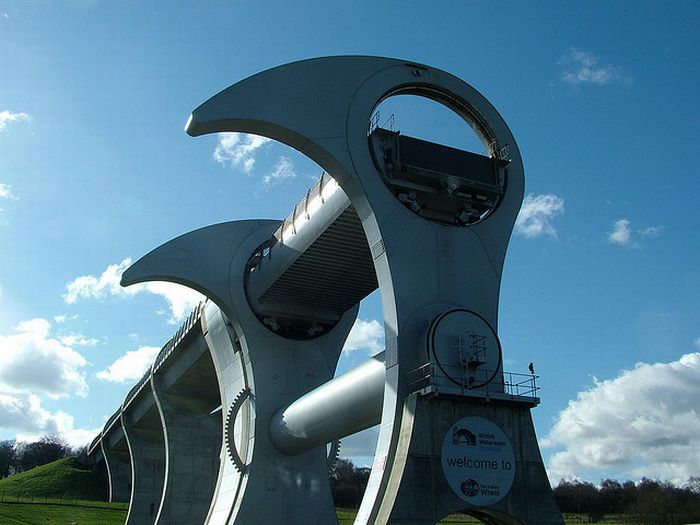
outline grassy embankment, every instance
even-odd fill
[[[0,480],[0,524],[15,525],[53,524],[60,525],[113,525],[125,523],[127,505],[122,503],[114,504],[107,503],[107,481],[83,466],[74,458],[67,458]],[[476,524],[482,523],[465,515],[453,515],[440,522],[444,524]],[[356,510],[337,509],[340,525],[351,525],[354,521]],[[587,516],[567,516],[566,523],[572,525],[588,523]],[[602,521],[598,525],[619,525],[630,522],[623,517]]]
[[[107,498],[107,481],[89,469],[83,466],[74,458],[65,458],[0,480],[0,502],[31,502],[35,501],[59,503],[73,501],[105,502]]]
[[[106,502],[108,490],[106,480],[83,466],[74,458],[65,458],[0,480],[0,523],[4,525],[62,524],[89,525],[101,525],[124,524],[127,504],[111,504]]]

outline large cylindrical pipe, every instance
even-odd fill
[[[300,453],[368,428],[379,423],[381,419],[385,378],[384,351],[354,368],[306,394],[287,407],[277,412],[271,420],[269,429],[271,441],[278,450],[291,455]]]

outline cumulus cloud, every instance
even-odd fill
[[[203,295],[186,287],[166,282],[152,282],[136,284],[128,287],[120,286],[121,275],[131,264],[131,258],[126,258],[119,263],[110,265],[99,276],[91,275],[80,276],[66,284],[66,292],[62,296],[66,303],[72,304],[81,299],[102,299],[108,296],[129,297],[145,292],[162,296],[168,303],[171,314],[169,322],[173,324],[181,320],[200,302],[204,299]]]
[[[612,230],[608,233],[607,238],[609,243],[627,247],[640,247],[634,236],[638,235],[647,238],[652,238],[659,237],[663,232],[664,226],[651,226],[636,230],[636,235],[629,219],[624,218],[615,221]]]
[[[574,86],[585,84],[601,86],[613,83],[621,83],[627,85],[632,84],[632,77],[623,72],[621,68],[608,64],[601,64],[599,58],[593,54],[576,48],[571,48],[557,63],[564,68],[560,79],[565,83]]]
[[[286,179],[295,178],[297,175],[293,164],[289,158],[281,156],[272,171],[263,177],[263,184],[266,186],[271,186]]]
[[[557,233],[551,221],[557,215],[564,213],[564,200],[553,194],[540,194],[538,195],[528,194],[525,198],[515,224],[515,232],[528,238],[539,237],[543,235],[547,235],[552,238],[557,238]]]
[[[0,335],[0,392],[8,394],[25,393],[42,393],[54,399],[74,395],[86,397],[88,389],[82,369],[87,363],[83,356],[61,341],[50,336],[51,325],[46,319],[34,319],[20,323],[14,330],[17,333],[5,336]]]
[[[17,199],[13,194],[11,190],[11,186],[7,184],[1,183],[0,184],[0,199],[14,200],[18,200]]]
[[[42,407],[40,398],[33,394],[16,396],[0,394],[0,419],[3,423],[2,428],[26,434],[57,434],[61,428],[67,427],[70,416],[63,412],[51,413]]]
[[[348,353],[360,350],[370,355],[374,355],[384,349],[384,330],[382,324],[376,320],[365,320],[358,318],[350,331],[345,344],[343,348],[343,352]]]
[[[64,345],[72,347],[79,346],[94,346],[98,344],[99,340],[95,338],[89,338],[79,333],[70,333],[68,334],[62,334],[58,336],[59,341]]]
[[[631,370],[624,370],[617,378],[601,381],[595,380],[592,387],[578,394],[559,415],[550,433],[542,442],[545,447],[562,446],[563,450],[553,453],[548,462],[548,469],[551,480],[577,477],[598,480],[604,471],[614,470],[629,478],[652,477],[682,483],[700,470],[700,353],[690,353],[671,363],[639,363]]]
[[[63,411],[51,412],[44,408],[39,397],[33,394],[21,395],[12,395],[0,394],[0,428],[16,433],[17,440],[30,442],[38,440],[42,436],[48,434],[57,435],[66,441],[70,446],[77,447],[88,444],[101,429],[101,427],[90,429],[75,428],[73,417]]]
[[[615,222],[613,228],[608,234],[608,242],[624,246],[628,246],[632,244],[630,221],[627,219],[620,219]]]
[[[130,351],[120,357],[111,364],[108,368],[97,373],[97,377],[104,381],[117,383],[121,383],[139,380],[150,367],[160,351],[160,347],[144,346],[136,350]]]
[[[58,315],[53,317],[54,321],[58,324],[62,324],[66,322],[78,319],[79,315],[75,314],[71,316],[65,315]]]
[[[651,226],[639,230],[639,234],[645,237],[658,237],[662,234],[664,230],[664,226]]]
[[[255,152],[272,140],[261,136],[243,133],[218,133],[218,141],[213,154],[213,158],[222,165],[228,165],[233,168],[239,168],[245,173],[250,173],[254,167],[255,161]]]
[[[10,124],[20,122],[29,122],[31,119],[30,115],[24,112],[12,112],[8,110],[0,111],[0,133],[6,130]]]

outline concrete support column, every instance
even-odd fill
[[[406,399],[404,424],[399,441],[397,457],[401,459],[394,464],[388,491],[396,494],[394,504],[381,509],[377,523],[430,525],[455,512],[466,511],[486,523],[494,525],[563,525],[562,517],[554,499],[538,446],[529,406],[525,403],[512,403],[465,398],[427,398],[414,395]],[[464,418],[482,419],[500,428],[509,442],[504,448],[511,448],[514,460],[512,485],[504,484],[502,498],[489,504],[470,503],[471,495],[462,497],[451,487],[443,473],[443,443],[446,437],[450,438],[452,425]],[[465,445],[465,455],[476,454]]]
[[[154,524],[162,495],[165,466],[164,446],[162,441],[145,436],[135,429],[127,414],[122,413],[121,418],[123,429],[126,436],[131,458],[131,496],[126,525],[145,525]]]
[[[106,465],[109,484],[109,502],[129,502],[131,490],[131,480],[130,463],[128,458],[119,458],[106,442],[106,438],[103,437],[100,444]]]
[[[222,439],[221,410],[214,414],[185,411],[173,405],[163,387],[161,378],[155,373],[150,381],[163,424],[163,431],[165,443],[165,479],[162,496],[155,523],[173,525],[181,524],[186,525],[204,522],[213,496],[218,474]]]

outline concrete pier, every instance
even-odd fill
[[[129,502],[131,491],[131,469],[129,451],[120,424],[118,434],[122,437],[116,441],[113,446],[108,438],[104,436],[99,442],[106,465],[109,485],[109,502]]]
[[[133,413],[123,411],[121,417],[122,424],[129,448],[131,463],[131,493],[129,509],[126,525],[154,525],[163,490],[165,469],[165,462],[164,441],[158,413],[154,403],[142,418],[135,418]],[[141,395],[152,397],[150,390]]]
[[[155,523],[172,525],[179,524],[186,525],[204,522],[214,493],[219,466],[222,436],[221,410],[215,410],[220,403],[214,370],[206,344],[201,335],[195,343],[206,351],[199,356],[198,362],[182,375],[179,381],[167,388],[167,371],[154,373],[151,379],[153,394],[162,420],[165,451],[165,475],[163,492]]]

